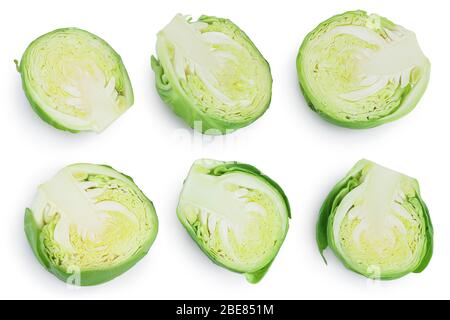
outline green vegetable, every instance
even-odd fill
[[[124,175],[107,166],[88,164],[74,164],[63,169],[49,181],[39,187],[36,199],[30,209],[25,210],[25,231],[30,245],[40,263],[49,271],[62,280],[84,286],[96,285],[110,280],[120,275],[129,269],[145,256],[156,238],[158,227],[158,220],[152,203],[138,188],[130,177]]]
[[[262,279],[270,267],[281,247],[288,232],[290,215],[290,209],[288,199],[280,187],[272,180],[252,166],[236,162],[224,162],[212,160],[198,160],[194,164],[184,185],[177,211],[178,217],[190,235],[209,258],[215,263],[232,271],[244,274],[250,283],[257,283]]]
[[[334,187],[322,206],[317,227],[317,241],[321,254],[328,246],[348,269],[370,278],[386,280],[396,279],[406,275],[411,272],[420,273],[426,268],[432,256],[433,248],[433,229],[428,210],[420,195],[418,182],[414,179],[366,160],[360,160],[342,181]]]
[[[369,15],[363,11],[352,11],[328,19],[307,35],[298,53],[297,62],[298,75],[301,88],[310,107],[321,116],[332,123],[349,128],[368,128],[378,126],[398,119],[404,116],[415,108],[426,89],[430,74],[430,62],[422,52],[414,33],[378,15]]]
[[[249,125],[263,115],[270,103],[271,97],[272,79],[269,65],[246,34],[229,20],[207,16],[203,16],[196,22],[187,17],[177,15],[168,26],[158,33],[158,37],[156,49],[158,58],[152,57],[152,67],[156,75],[156,88],[163,101],[169,105],[178,116],[184,119],[189,126],[207,134],[224,134]]]
[[[119,55],[103,40],[89,32],[73,28],[54,30],[32,42],[25,52],[18,68],[22,78],[23,88],[28,99],[35,112],[46,122],[59,129],[72,132],[89,131],[101,132],[114,121],[132,105],[134,100],[132,87],[126,70]]]

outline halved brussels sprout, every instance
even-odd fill
[[[249,125],[261,116],[269,106],[271,98],[272,79],[269,65],[255,46],[245,33],[229,20],[207,16],[200,17],[198,21],[193,21],[188,17],[177,15],[168,26],[158,33],[158,37],[156,49],[158,58],[152,57],[152,67],[156,75],[156,88],[163,101],[170,105],[175,113],[186,121],[189,126],[207,134],[223,134]]]
[[[25,229],[27,237],[36,257],[43,266],[61,280],[83,286],[96,285],[110,280],[124,273],[146,255],[154,241],[158,230],[158,219],[152,203],[138,188],[130,177],[126,176],[107,166],[88,164],[74,164],[63,169],[49,181],[39,187],[36,199],[30,209],[25,210]]]
[[[363,11],[352,11],[328,19],[307,35],[298,53],[297,62],[298,75],[301,88],[308,103],[312,109],[328,121],[341,126],[352,128],[369,128],[399,119],[413,110],[426,90],[430,74],[430,63],[422,52],[414,33],[384,18],[374,14],[370,15]]]
[[[215,263],[232,271],[244,274],[250,283],[257,283],[264,277],[279,251],[288,232],[290,215],[290,209],[288,199],[279,185],[252,166],[236,162],[224,162],[212,160],[198,160],[194,164],[184,185],[177,211],[178,217],[190,235],[209,258]]]
[[[129,108],[133,105],[134,98],[131,83],[124,65],[119,55],[102,39],[86,31],[74,28],[56,30],[40,37],[31,43],[25,52],[18,68],[22,76],[23,88],[28,99],[35,112],[46,122],[59,129],[72,132],[89,131],[101,132]]]
[[[414,179],[366,160],[360,160],[343,180],[338,183],[331,192],[321,208],[317,229],[317,241],[321,254],[329,246],[347,268],[369,278],[387,280],[397,279],[411,272],[420,273],[426,268],[432,256],[433,248],[433,229],[427,208],[420,195],[418,182]]]

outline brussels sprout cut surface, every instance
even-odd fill
[[[158,60],[152,56],[152,66],[156,76],[156,87],[162,99],[171,106],[175,113],[186,121],[188,125],[207,134],[224,134],[248,125],[253,122],[263,114],[269,106],[271,98],[272,79],[269,65],[245,33],[229,20],[213,17],[203,16],[197,21],[193,21],[189,18],[178,15],[159,33],[156,48]]]
[[[234,162],[223,162],[212,160],[198,160],[194,164],[184,185],[177,211],[178,217],[191,236],[210,259],[217,264],[232,271],[245,274],[249,282],[256,283],[262,279],[274,260],[286,236],[289,227],[290,211],[288,200],[281,188],[272,180],[250,165]]]
[[[425,269],[431,259],[433,248],[433,230],[427,207],[421,198],[418,184],[416,180],[366,160],[360,160],[346,177],[335,186],[322,206],[320,217],[317,227],[317,241],[321,254],[329,246],[346,267],[360,274],[370,278],[386,280],[397,279],[411,272],[420,273]]]
[[[55,30],[45,35],[32,42],[25,52],[18,68],[21,73],[24,91],[32,107],[43,120],[59,129],[72,132],[89,131],[101,132],[130,107],[133,103],[133,93],[129,77],[120,57],[106,42],[89,32],[73,28]]]
[[[414,33],[378,15],[370,15],[362,11],[354,11],[335,16],[322,23],[306,37],[299,51],[297,59],[297,67],[300,85],[307,101],[311,108],[327,120],[338,125],[351,128],[369,128],[399,119],[414,109],[425,91],[429,80],[430,64],[420,48]]]
[[[25,229],[28,240],[37,258],[42,265],[61,280],[84,286],[99,284],[110,280],[125,272],[146,255],[157,235],[158,221],[155,210],[151,202],[138,188],[130,178],[107,166],[87,164],[75,164],[65,168],[49,181],[38,188],[37,196],[31,208],[26,210],[25,219]]]

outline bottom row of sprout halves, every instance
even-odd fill
[[[158,231],[158,219],[153,204],[136,185],[131,178],[106,165],[76,164],[62,169],[50,180],[39,187],[34,203],[25,213],[25,230],[28,241],[38,261],[50,272],[63,281],[82,286],[96,285],[110,280],[127,271],[146,255],[156,238]],[[320,211],[317,226],[317,243],[321,254],[329,247],[346,268],[369,278],[385,280],[397,279],[411,272],[418,273],[424,270],[431,259],[433,248],[433,228],[427,208],[420,195],[418,182],[414,179],[366,160],[360,160],[330,192]],[[226,162],[202,159],[194,163],[184,184],[177,209],[178,218],[200,249],[215,263],[234,272],[243,274],[250,283],[257,283],[265,276],[280,250],[288,232],[291,210],[287,196],[276,182],[251,165],[235,162]]]

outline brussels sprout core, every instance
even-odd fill
[[[323,205],[318,226],[318,242],[321,252],[329,246],[349,269],[371,278],[388,279],[395,279],[403,276],[411,272],[421,272],[431,260],[433,231],[427,208],[420,197],[419,188],[417,181],[404,175],[362,159],[342,182],[335,187]]]
[[[39,187],[37,197],[31,208],[27,209],[25,224],[28,239],[39,261],[48,269],[63,280],[67,280],[73,272],[78,272],[80,285],[92,285],[107,281],[126,271],[146,254],[154,240],[157,232],[157,218],[152,204],[142,193],[130,179],[109,167],[85,164],[77,164],[65,168],[49,181]]]
[[[37,39],[29,46],[23,56],[19,69],[22,76],[24,90],[32,106],[41,118],[57,128],[73,132],[86,131],[92,131],[101,132],[107,127],[133,104],[133,94],[131,84],[124,66],[118,54],[104,41],[92,34],[79,29],[70,28],[56,30]]]
[[[250,282],[256,283],[264,276],[278,252],[288,231],[288,222],[290,215],[288,201],[280,187],[253,167],[243,164],[231,162],[222,162],[211,160],[199,160],[194,164],[186,181],[181,195],[177,212],[180,220],[193,238],[209,257],[216,263],[233,271],[246,274],[247,278]]]
[[[201,122],[201,131],[213,134],[222,133],[246,126],[254,121],[264,113],[270,103],[272,78],[268,64],[250,40],[238,27],[228,20],[212,17],[202,16],[197,22],[178,14],[162,31],[158,33],[157,50],[158,59],[152,58],[152,65],[157,77],[157,89],[163,100],[171,106],[177,114],[181,117],[192,127],[196,127],[196,122]]]
[[[331,122],[350,128],[364,128],[373,127],[400,118],[413,109],[423,94],[429,81],[430,64],[421,49],[414,33],[377,15],[369,15],[362,11],[355,11],[336,16],[322,23],[306,37],[300,49],[297,60],[299,81],[306,98],[314,110]]]

